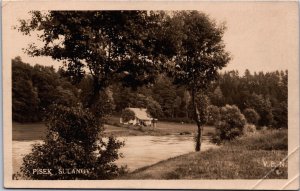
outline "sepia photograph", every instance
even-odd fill
[[[120,3],[98,2],[64,3],[8,1],[3,3],[3,86],[3,107],[4,167],[5,187],[12,188],[152,188],[198,189],[202,188],[285,189],[299,189],[299,19],[297,2],[179,2],[124,2]]]

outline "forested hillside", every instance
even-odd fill
[[[288,75],[287,71],[263,72],[255,73],[251,74],[249,70],[246,70],[244,75],[239,75],[238,71],[232,71],[221,73],[218,80],[213,83],[207,92],[202,92],[207,96],[210,107],[207,107],[213,116],[214,106],[221,107],[226,105],[226,104],[238,106],[241,111],[243,111],[250,108],[255,110],[259,115],[259,125],[264,126],[287,127],[287,81]],[[173,85],[170,78],[159,76],[156,83],[150,87],[142,87],[135,91],[116,85],[113,87],[114,99],[116,106],[116,111],[118,112],[127,107],[147,107],[150,112],[154,117],[178,121],[187,121],[191,120],[191,108],[190,103],[191,99],[189,94],[185,87]]]
[[[225,104],[236,105],[245,114],[246,109],[254,109],[259,116],[258,126],[272,126],[276,128],[287,127],[287,85],[288,71],[263,72],[253,73],[246,69],[245,74],[241,75],[236,71],[229,71],[221,73],[217,81],[214,81],[207,92],[203,92],[208,100],[208,116],[213,120],[218,114],[218,108],[227,105]],[[87,104],[92,88],[91,78],[85,77],[79,84],[73,85],[68,78],[64,77],[64,70],[55,71],[53,67],[47,67],[39,65],[32,66],[22,62],[21,58],[18,57],[12,60],[12,78],[13,84],[12,89],[13,97],[13,120],[19,122],[28,122],[41,121],[45,110],[53,103],[68,105],[81,104]],[[158,75],[155,83],[149,86],[145,86],[134,89],[122,86],[121,84],[115,83],[108,88],[109,95],[103,98],[102,105],[111,113],[120,114],[122,110],[128,107],[142,107],[147,108],[151,115],[161,120],[165,120],[181,122],[182,121],[187,122],[192,121],[191,97],[185,87],[174,85],[171,78],[162,75]],[[208,120],[208,123],[214,124]]]
[[[31,122],[40,121],[43,119],[44,113],[49,107],[50,105],[55,104],[72,105],[78,102],[77,97],[77,90],[67,79],[62,77],[53,67],[47,67],[39,65],[32,66],[28,64],[22,62],[21,58],[18,57],[12,60],[12,107],[13,121],[22,122]]]

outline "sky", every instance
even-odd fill
[[[226,50],[231,53],[232,59],[228,65],[222,70],[238,70],[241,74],[248,68],[251,72],[258,71],[263,71],[265,72],[277,70],[284,70],[288,68],[288,65],[298,63],[298,10],[297,3],[293,2],[259,2],[255,3],[235,2],[228,3],[220,2],[207,2],[193,7],[196,9],[207,14],[218,23],[226,23],[227,29],[224,35],[223,39],[226,45]],[[24,62],[32,64],[53,65],[57,68],[61,64],[47,57],[30,57],[23,52],[22,48],[26,48],[30,42],[36,42],[36,38],[24,36],[16,30],[11,29],[11,34],[14,44],[10,47],[12,50],[12,57],[20,56]],[[11,16],[10,20],[13,25],[17,24],[17,20],[21,18],[29,18],[27,10],[19,9],[18,8]]]

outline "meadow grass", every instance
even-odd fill
[[[191,135],[195,133],[197,128],[196,124],[180,123],[170,122],[166,122],[158,121],[156,128],[148,127],[143,127],[122,125],[118,123],[118,120],[115,116],[112,121],[108,124],[103,125],[105,126],[104,135],[107,136],[111,135],[119,137],[130,136],[156,136],[179,135]],[[15,121],[12,125],[12,134],[13,140],[22,141],[29,140],[33,140],[44,139],[46,135],[47,128],[44,123],[15,123]],[[209,126],[204,126],[203,136],[209,136],[215,134],[215,127]]]
[[[162,121],[158,121],[155,128],[151,127],[142,127],[130,125],[124,125],[119,123],[120,119],[116,116],[111,116],[108,120],[106,127],[106,133],[104,133],[108,135],[123,136],[141,136],[145,135],[156,136],[177,135],[186,135],[190,134],[191,135],[196,133],[197,129],[197,128],[196,124],[190,123],[182,123],[172,122]],[[215,127],[211,126],[205,126],[203,129],[203,135],[206,136],[210,136],[215,134]]]
[[[12,140],[15,141],[24,141],[41,140],[45,138],[46,137],[47,129],[46,125],[42,123],[17,123],[13,122],[12,127]]]
[[[269,179],[280,179],[287,178],[287,161],[285,160],[287,156],[287,129],[283,130],[273,130],[259,131],[256,133],[242,137],[230,142],[227,142],[218,149],[210,150],[202,152],[194,152],[169,159],[150,166],[144,167],[122,177],[124,179],[260,179],[264,178]]]

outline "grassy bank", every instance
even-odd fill
[[[124,176],[123,179],[259,179],[263,178],[278,179],[287,178],[287,161],[284,161],[287,155],[287,130],[267,130],[265,131],[260,131],[254,134],[243,137],[231,142],[228,142],[218,149],[205,151],[200,153],[195,152],[169,159],[147,167],[144,167]],[[279,165],[279,167],[275,168],[273,167]]]
[[[180,123],[176,122],[158,121],[155,128],[151,127],[143,127],[131,125],[127,125],[121,124],[118,122],[120,121],[119,117],[113,116],[111,116],[107,122],[105,133],[106,135],[125,136],[143,136],[147,135],[152,136],[156,136],[177,135],[185,135],[189,134],[190,135],[195,133],[197,128],[196,124],[192,123]],[[203,135],[206,136],[215,134],[215,127],[211,126],[205,126],[203,131]]]
[[[194,124],[190,124],[184,123],[184,124],[172,122],[158,122],[156,127],[155,128],[151,127],[144,127],[129,125],[121,125],[119,124],[115,125],[113,124],[105,125],[106,128],[104,132],[106,135],[123,136],[156,136],[177,135],[191,135],[195,133],[196,131],[196,125]],[[215,128],[211,126],[205,126],[203,131],[203,135],[206,136],[215,134]]]
[[[107,136],[113,135],[118,137],[123,136],[121,137],[128,136],[155,136],[176,135],[193,134],[196,130],[196,124],[191,124],[183,123],[185,124],[170,122],[158,122],[156,128],[148,127],[143,127],[141,128],[137,126],[130,126],[122,125],[115,123],[117,125],[107,124],[104,125],[105,129],[103,134]],[[46,131],[47,129],[44,123],[13,123],[12,128],[12,132],[13,140],[21,141],[26,140],[32,140],[43,139],[46,135]],[[215,133],[215,127],[205,126],[203,131],[204,136],[211,135]]]
[[[15,141],[24,141],[41,140],[45,138],[47,129],[46,125],[42,123],[17,123],[13,122],[12,127],[12,140]]]

